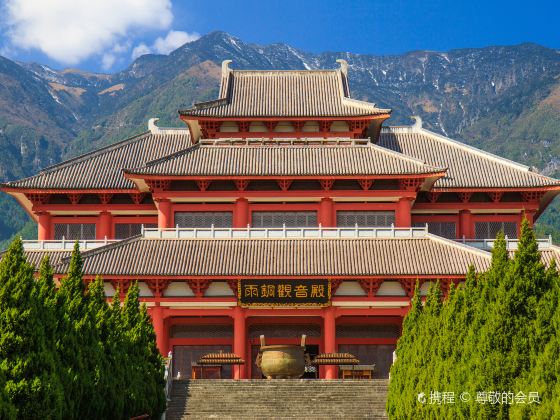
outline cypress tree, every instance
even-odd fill
[[[34,295],[36,296],[45,335],[46,345],[53,358],[56,375],[53,375],[52,384],[57,391],[55,395],[59,398],[54,401],[56,404],[56,412],[61,414],[64,407],[64,391],[60,376],[60,371],[63,366],[56,348],[57,338],[56,334],[58,321],[56,303],[56,290],[53,272],[48,254],[43,259],[40,264],[38,276],[34,291]]]
[[[91,402],[92,395],[96,392],[95,383],[97,375],[96,371],[100,357],[94,322],[89,310],[82,275],[82,259],[77,241],[72,254],[68,275],[61,282],[60,287],[56,295],[59,314],[59,322],[57,332],[57,349],[64,363],[64,367],[61,371],[61,378],[63,382],[66,398],[65,416],[71,419],[82,418],[96,418],[95,408]]]
[[[490,302],[486,313],[488,318],[481,330],[481,361],[477,370],[478,375],[482,380],[480,384],[482,391],[512,392],[516,382],[530,367],[533,344],[532,334],[537,314],[538,303],[549,288],[550,282],[541,259],[536,238],[527,221],[524,220],[521,227],[521,234],[513,260],[509,263],[502,279],[498,281],[494,302]],[[481,415],[505,419],[509,417],[509,404],[479,404],[476,408]]]
[[[112,300],[108,315],[109,321],[109,333],[108,340],[110,348],[110,357],[112,384],[113,389],[116,393],[113,402],[112,401],[114,418],[129,418],[134,416],[132,407],[128,397],[132,386],[134,385],[129,370],[129,366],[131,362],[128,355],[128,338],[125,332],[123,321],[123,312],[121,307],[120,294],[119,288],[117,289]]]
[[[469,403],[456,404],[452,409],[455,415],[465,418],[471,417],[470,410],[476,410],[474,399],[478,388],[478,379],[473,373],[480,362],[480,358],[478,345],[481,325],[486,321],[486,309],[483,289],[487,273],[477,275],[472,265],[468,271],[464,285],[460,286],[457,291],[459,301],[455,327],[457,334],[452,356],[453,364],[451,375],[452,386],[456,393],[468,392],[473,398]]]
[[[130,417],[146,414],[144,397],[143,393],[145,373],[143,363],[143,350],[141,347],[140,338],[137,330],[137,326],[139,321],[139,313],[138,304],[136,301],[136,288],[134,283],[129,288],[123,305],[120,309],[120,317],[119,321],[123,340],[123,348],[127,355],[127,360],[128,370],[126,380],[126,404],[127,412]]]
[[[456,361],[457,347],[462,345],[462,329],[458,328],[457,318],[461,313],[461,294],[452,283],[449,288],[448,296],[443,303],[439,318],[441,323],[440,326],[440,331],[433,345],[435,349],[435,353],[433,357],[434,370],[432,374],[432,382],[431,389],[441,392],[455,392],[456,396],[460,394],[460,389],[454,377],[456,367],[457,367]],[[454,409],[453,405],[444,404],[437,407],[437,411],[441,414],[452,416]]]
[[[499,231],[495,240],[491,253],[492,256],[490,268],[485,275],[485,280],[483,286],[483,292],[482,294],[485,299],[485,302],[489,302],[494,299],[496,290],[500,285],[509,269],[510,260],[507,245],[503,231]]]
[[[432,375],[435,364],[436,349],[439,338],[439,330],[438,319],[442,308],[441,295],[441,289],[438,281],[430,286],[424,308],[422,305],[418,285],[416,286],[411,309],[403,324],[403,333],[397,344],[397,359],[391,369],[391,379],[387,407],[389,415],[395,418],[428,417],[433,407],[428,404],[423,404],[416,399],[423,393],[428,400],[434,382]]]
[[[128,373],[133,382],[130,391],[130,402],[135,411],[134,415],[149,413],[153,418],[158,416],[165,410],[164,379],[164,363],[156,345],[155,333],[145,305],[140,306],[139,297],[139,288],[136,281],[129,288],[123,307],[123,323],[127,337],[128,350],[127,355],[132,362]]]
[[[6,383],[6,379],[2,370],[0,368],[0,419],[9,420],[17,420],[17,409],[12,403],[9,399],[5,389]]]
[[[403,334],[397,347],[399,358],[391,370],[391,383],[389,389],[388,412],[392,418],[535,418],[560,418],[560,313],[560,277],[554,262],[547,270],[541,261],[537,241],[527,221],[523,221],[517,253],[510,259],[503,233],[498,235],[492,253],[490,269],[477,277],[471,267],[463,285],[456,289],[451,286],[447,301],[441,307],[437,289],[431,288],[422,311],[410,309],[413,313],[403,325]],[[517,392],[539,392],[541,404],[480,403],[475,400],[477,392]],[[442,405],[419,404],[414,400],[419,392],[431,391],[454,391],[457,399],[462,391],[470,392],[471,402]]]
[[[88,300],[88,311],[93,319],[96,331],[98,362],[95,368],[94,385],[97,391],[95,395],[91,396],[90,403],[99,418],[110,418],[115,415],[115,407],[119,404],[115,401],[122,398],[119,388],[114,387],[114,378],[110,377],[114,373],[115,351],[121,351],[115,348],[111,340],[111,324],[110,309],[105,296],[103,280],[98,277],[94,281],[89,284],[87,292]]]
[[[556,267],[556,262],[553,260],[546,273],[551,288],[544,294],[538,305],[536,318],[532,337],[534,346],[531,357],[531,368],[522,375],[517,382],[516,389],[526,394],[530,392],[538,392],[540,404],[517,404],[511,407],[510,414],[511,418],[554,419],[560,418],[560,291],[560,277]]]
[[[443,391],[437,388],[437,383],[435,379],[435,375],[438,370],[438,349],[441,336],[441,321],[440,317],[443,309],[442,300],[442,293],[439,281],[431,284],[425,301],[425,305],[422,314],[420,326],[421,330],[416,342],[416,355],[418,368],[418,383],[413,395],[415,396],[423,392],[427,394],[426,397],[429,403],[430,391]],[[429,418],[438,412],[440,407],[438,404],[420,404],[416,403],[416,409],[412,412],[425,418]]]
[[[396,361],[392,364],[390,372],[390,379],[387,406],[387,411],[390,418],[404,418],[408,417],[412,414],[417,403],[416,396],[413,392],[416,387],[418,379],[416,368],[415,348],[418,336],[420,332],[419,329],[423,308],[421,298],[419,292],[419,287],[417,282],[411,304],[411,308],[403,320],[402,334],[397,343],[396,350]]]
[[[145,363],[148,375],[148,392],[151,398],[151,403],[149,413],[154,417],[159,417],[164,412],[166,407],[165,386],[164,373],[165,375],[165,365],[164,360],[157,346],[156,335],[150,315],[148,313],[146,305],[142,304],[140,308],[140,329],[144,344],[146,354]]]
[[[47,337],[49,348],[55,350],[56,336],[56,326],[58,321],[56,307],[56,289],[54,280],[53,272],[49,257],[47,254],[40,263],[39,272],[35,293],[38,301],[41,307],[42,317],[44,321],[45,331]]]
[[[5,378],[3,390],[0,395],[6,395],[11,405],[17,407],[17,418],[55,418],[61,416],[61,391],[58,380],[52,349],[48,348],[45,330],[49,327],[43,322],[43,314],[35,293],[36,287],[32,266],[25,261],[21,238],[15,238],[0,263],[0,374]],[[10,415],[11,410],[9,406],[4,404],[3,410]]]

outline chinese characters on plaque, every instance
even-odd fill
[[[244,279],[239,281],[238,286],[238,298],[240,306],[329,306],[331,297],[330,284],[329,279],[282,280],[254,280]]]

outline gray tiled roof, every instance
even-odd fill
[[[428,234],[420,238],[345,238],[327,239],[323,238],[305,239],[300,238],[280,239],[149,239],[138,237],[102,247],[83,253],[84,271],[86,275],[121,276],[260,276],[419,276],[464,275],[471,264],[479,271],[484,271],[489,265],[491,254]],[[67,272],[68,262],[55,266],[57,272]]]
[[[50,167],[31,177],[3,184],[3,186],[36,189],[136,189],[135,184],[123,176],[122,169],[128,167],[140,166],[148,161],[168,155],[184,149],[190,146],[190,141],[187,129],[183,134],[152,134],[148,132]]]
[[[358,176],[417,174],[439,173],[445,171],[444,167],[435,167],[426,165],[421,161],[369,143],[364,145],[322,146],[237,146],[221,145],[215,146],[198,144],[186,150],[150,163],[143,167],[131,169],[124,171],[132,174],[153,175],[217,176]]]
[[[560,181],[539,174],[522,165],[466,145],[423,129],[413,127],[389,127],[382,130],[378,144],[389,149],[420,159],[433,166],[446,166],[448,170],[445,176],[436,181],[433,188],[517,188],[555,186],[560,185]]]
[[[390,113],[389,109],[380,109],[371,103],[350,99],[345,75],[339,70],[319,70],[317,71],[229,71],[229,75],[222,80],[221,92],[224,96],[217,100],[195,105],[191,108],[179,111],[183,115],[205,117],[342,117],[367,116]]]
[[[146,133],[53,166],[32,177],[2,184],[7,187],[38,189],[136,189],[135,183],[123,176],[123,169],[130,168],[130,173],[147,175],[152,174],[203,176],[356,176],[423,174],[442,172],[447,168],[446,176],[436,181],[434,188],[522,188],[560,186],[560,181],[539,174],[524,166],[487,153],[420,128],[408,127],[389,127],[382,130],[378,144],[325,146],[308,145],[288,145],[232,146],[199,144],[191,147],[187,130],[182,134],[156,134]]]
[[[66,258],[71,256],[72,251],[52,250],[24,250],[24,252],[27,262],[33,266],[37,271],[44,257],[48,255],[51,266],[55,266],[60,263]],[[0,254],[0,260],[3,255],[4,254]]]

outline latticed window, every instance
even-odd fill
[[[54,224],[54,239],[57,240],[65,239],[70,240],[91,240],[96,239],[96,225],[92,223],[90,224],[68,223],[70,224]]]
[[[514,222],[475,222],[475,235],[476,239],[491,239],[495,238],[500,230],[503,231],[506,236],[511,239],[513,238],[517,238],[517,224]]]
[[[299,212],[252,212],[252,226],[259,228],[266,228],[283,227],[284,224],[287,227],[314,227],[318,226],[317,219],[317,212],[313,211],[303,211]]]
[[[427,222],[428,228],[429,233],[440,236],[444,238],[451,239],[456,239],[457,237],[456,226],[456,222]],[[414,227],[424,227],[427,223],[414,223]]]
[[[395,213],[392,211],[337,211],[337,227],[353,227],[357,225],[360,227],[388,227],[395,223]]]
[[[124,239],[141,234],[142,224],[136,223],[115,223],[115,239]],[[157,224],[144,224],[144,228],[157,228]]]
[[[175,212],[175,224],[182,228],[207,228],[213,226],[219,228],[227,228],[232,227],[232,212]]]

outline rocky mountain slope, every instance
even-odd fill
[[[58,71],[36,63],[16,63],[0,56],[0,144],[5,152],[0,155],[0,180],[8,180],[32,174],[42,167],[144,130],[149,117],[160,116],[160,125],[180,125],[176,111],[197,101],[216,97],[222,59],[233,59],[232,67],[240,69],[311,69],[336,67],[336,58],[344,58],[349,62],[352,96],[394,109],[389,124],[409,124],[411,115],[420,115],[428,128],[493,152],[536,167],[550,175],[560,174],[560,52],[534,44],[454,50],[446,52],[417,51],[395,56],[380,56],[329,52],[318,54],[303,52],[284,44],[262,45],[249,44],[222,32],[214,32],[184,46],[168,55],[146,55],[139,58],[123,71],[113,74],[95,74],[70,69]],[[3,195],[0,199],[0,240],[7,238],[23,227],[29,218]],[[543,225],[551,223],[552,208],[542,219]]]

